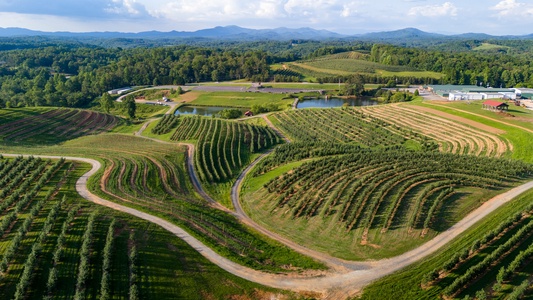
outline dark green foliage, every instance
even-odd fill
[[[137,107],[136,104],[135,99],[134,101],[133,97],[125,97],[123,100],[122,104],[123,106],[123,111],[127,114],[130,119],[134,119],[135,117]]]
[[[229,108],[230,109],[225,109],[218,113],[219,117],[223,118],[224,119],[235,119],[239,118],[243,116],[243,112],[239,109],[235,109]]]
[[[342,109],[309,109],[295,110],[273,114],[272,119],[280,120],[279,128],[296,140],[309,142],[350,143],[359,144],[372,147],[378,145],[382,146],[401,145],[407,140],[401,133],[394,129],[387,123],[367,115],[356,109],[348,108]],[[427,139],[421,135],[415,135],[414,139],[424,143]]]
[[[178,126],[180,119],[178,114],[178,116],[169,114],[167,114],[163,116],[163,117],[158,123],[151,131],[152,133],[160,135],[168,133],[173,129]]]
[[[231,179],[249,160],[251,154],[267,149],[279,143],[279,140],[274,132],[268,127],[264,127],[210,118],[196,117],[183,117],[171,139],[174,140],[197,140],[197,151],[195,154],[195,164],[201,180],[207,182],[224,182]]]
[[[99,103],[100,103],[100,107],[105,111],[103,112],[109,113],[112,108],[114,108],[114,102],[112,98],[109,93],[105,92],[101,97]]]

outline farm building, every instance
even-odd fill
[[[484,99],[482,94],[476,93],[470,93],[456,92],[452,92],[450,93],[449,94],[448,99],[453,101],[460,100],[482,100]]]
[[[507,111],[509,105],[503,102],[492,100],[488,100],[484,102],[483,101],[482,108],[485,109],[493,111]]]
[[[452,101],[461,100],[474,100],[497,99],[504,99],[515,100],[517,96],[514,89],[509,89],[487,88],[471,85],[467,85],[463,86],[457,85],[434,85],[427,87],[427,90],[433,93],[441,96],[447,98]]]
[[[249,117],[253,116],[253,113],[251,111],[247,111],[243,114],[247,117]]]
[[[132,90],[132,88],[130,87],[124,87],[122,88],[114,89],[107,92],[111,95],[120,95],[124,93]]]

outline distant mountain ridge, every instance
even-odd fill
[[[195,38],[229,40],[282,40],[301,39],[316,40],[339,39],[347,39],[377,41],[408,40],[441,39],[449,40],[466,39],[533,39],[533,34],[518,36],[495,36],[482,33],[468,33],[453,35],[448,35],[425,32],[415,28],[408,28],[391,31],[376,32],[363,34],[345,35],[325,30],[319,30],[307,27],[294,29],[282,27],[271,29],[250,29],[232,25],[233,26],[221,26],[193,31],[171,31],[167,32],[155,31],[148,31],[136,33],[114,32],[85,32],[81,33],[71,32],[50,32],[38,31],[21,28],[0,28],[0,37],[42,36],[57,37],[80,38],[98,38],[161,39],[180,39]]]

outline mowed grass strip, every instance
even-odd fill
[[[248,108],[254,105],[260,105],[269,103],[273,103],[283,107],[292,104],[293,100],[292,98],[288,99],[284,99],[287,95],[279,94],[260,93],[244,92],[199,92],[197,98],[189,103],[190,105],[209,106],[243,107]]]

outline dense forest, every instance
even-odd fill
[[[390,45],[342,41],[308,41],[222,42],[212,42],[204,47],[185,45],[158,47],[134,47],[125,49],[118,47],[102,47],[71,41],[51,40],[37,38],[5,39],[0,42],[0,107],[45,105],[52,106],[85,107],[107,90],[124,86],[182,84],[209,81],[244,79],[255,81],[273,80],[275,75],[270,69],[270,64],[275,63],[317,58],[327,55],[349,51],[365,52],[368,60],[391,66],[407,66],[416,70],[437,72],[446,74],[440,81],[428,81],[421,78],[399,78],[398,83],[425,83],[480,84],[498,87],[533,86],[533,66],[529,50],[532,43],[525,41],[498,41],[502,45],[516,50],[510,51],[474,51],[463,51],[466,44],[457,42],[448,44],[455,50],[440,51],[423,48],[408,48]],[[385,83],[391,78],[363,77],[356,80],[368,83]],[[483,44],[477,40],[467,44],[470,48]],[[337,82],[340,78],[323,78],[318,81],[330,81]],[[277,75],[276,81],[285,79]],[[294,81],[295,76],[290,76],[289,81]],[[347,77],[342,82],[353,80]]]

